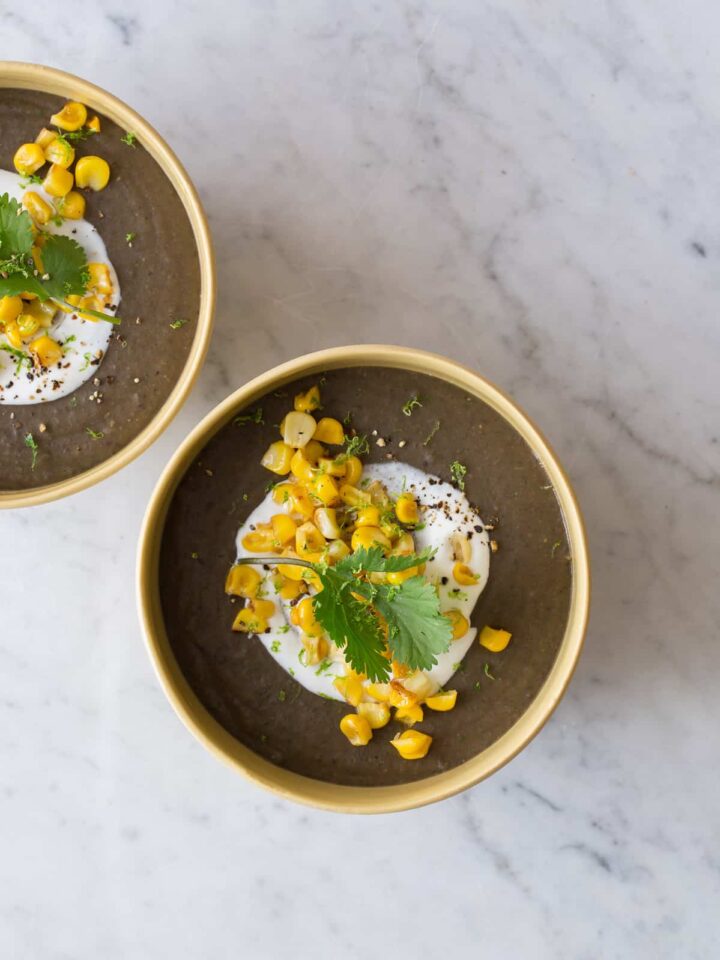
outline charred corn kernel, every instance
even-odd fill
[[[446,712],[451,710],[455,707],[457,699],[457,690],[451,690],[442,692],[426,698],[425,705],[430,709],[441,712]]]
[[[87,288],[88,291],[105,296],[110,296],[113,291],[113,284],[108,264],[93,262],[87,264],[87,270],[89,274],[89,282]]]
[[[101,191],[107,186],[110,176],[110,168],[107,162],[103,158],[96,156],[84,156],[78,160],[75,169],[75,176],[78,187],[83,188],[89,188],[95,191]]]
[[[393,676],[398,679],[402,679],[408,676],[410,672],[410,668],[405,664],[398,662],[400,661],[392,660],[392,668]]]
[[[295,599],[303,593],[305,589],[305,585],[303,581],[294,581],[284,576],[279,591],[279,596],[284,600],[290,601]]]
[[[56,137],[48,143],[44,150],[44,156],[46,161],[66,169],[72,164],[75,158],[75,151],[68,141],[60,137]]]
[[[74,184],[73,175],[67,170],[54,164],[49,169],[43,182],[43,189],[49,194],[54,197],[64,197],[70,192]]]
[[[418,702],[418,697],[412,692],[405,687],[404,682],[394,679],[390,681],[389,703],[393,706],[398,707],[409,706]]]
[[[415,576],[418,576],[420,572],[420,566],[414,566],[401,571],[392,571],[387,573],[386,576],[387,582],[393,585],[398,585]]]
[[[283,422],[283,439],[285,443],[295,448],[302,448],[312,439],[316,426],[316,421],[310,414],[296,411],[294,411],[286,415]]]
[[[294,453],[291,460],[291,472],[296,478],[304,483],[311,481],[314,475],[314,469],[307,459],[306,459],[302,450],[298,449]]]
[[[293,449],[282,441],[276,441],[268,447],[261,461],[262,466],[274,473],[278,475],[285,475],[290,472],[293,453]]]
[[[372,730],[366,718],[357,714],[348,714],[342,718],[339,725],[342,732],[353,746],[365,746],[373,738]]]
[[[418,702],[404,707],[397,707],[394,715],[394,719],[410,727],[418,722],[422,722],[424,715],[422,707]]]
[[[39,328],[40,325],[37,319],[28,313],[21,313],[16,320],[18,332],[23,339],[27,339],[35,334]]]
[[[379,508],[373,505],[369,505],[359,509],[356,517],[355,524],[356,528],[367,526],[378,527],[380,520],[380,513]]]
[[[357,707],[362,700],[363,692],[363,684],[357,676],[350,675],[342,677],[335,677],[333,681],[333,685],[344,698],[348,702]]]
[[[346,468],[344,463],[329,457],[320,457],[317,464],[320,471],[335,478],[344,478],[346,473]]]
[[[266,620],[274,614],[276,610],[276,607],[273,601],[265,599],[259,599],[253,598],[251,602],[251,608],[260,619]]]
[[[438,689],[438,683],[421,671],[417,671],[402,681],[405,690],[413,695],[418,701],[422,701],[427,697],[434,694]]]
[[[301,641],[305,652],[304,661],[305,665],[311,666],[317,664],[328,655],[328,644],[324,637],[320,635],[308,635],[306,634],[302,636]]]
[[[263,633],[268,629],[268,624],[250,607],[245,607],[239,611],[234,620],[232,626],[232,631],[258,634]]]
[[[35,340],[29,345],[29,349],[38,363],[44,367],[49,367],[59,362],[63,355],[62,347],[52,338],[46,335],[43,335]]]
[[[21,349],[23,345],[22,337],[19,331],[16,318],[11,320],[7,320],[4,324],[3,331],[11,346],[17,349]]]
[[[315,506],[306,490],[297,483],[292,486],[290,497],[290,504],[292,512],[301,516],[303,519],[308,520],[314,516]]]
[[[297,527],[295,534],[295,548],[299,557],[303,558],[309,553],[315,554],[323,550],[326,544],[325,538],[318,528],[310,520]]]
[[[311,439],[302,449],[302,452],[306,460],[315,467],[317,466],[319,459],[328,452],[325,447],[315,439]]]
[[[344,541],[339,539],[334,539],[328,546],[326,554],[327,560],[330,563],[336,563],[349,555],[350,549]]]
[[[99,117],[95,114],[86,124],[87,128],[95,133],[99,133],[101,129],[101,123]]]
[[[335,509],[331,507],[322,507],[316,509],[314,513],[314,522],[317,528],[326,539],[335,540],[341,536],[341,530],[337,520],[337,513]]]
[[[319,385],[313,385],[309,390],[304,393],[297,394],[294,399],[294,411],[309,413],[319,408],[321,404]]]
[[[391,688],[389,683],[382,683],[372,682],[367,685],[366,690],[367,694],[377,701],[387,703],[390,701]]]
[[[452,635],[454,640],[460,639],[467,634],[469,627],[469,622],[465,616],[457,609],[451,609],[443,612],[443,616],[450,620],[452,628]]]
[[[399,495],[395,507],[395,512],[399,521],[404,524],[417,524],[419,518],[417,501],[411,492],[404,492]]]
[[[261,582],[262,578],[259,572],[248,565],[243,564],[241,565],[235,564],[230,569],[227,575],[225,585],[225,592],[230,595],[239,596],[250,599],[255,597]]]
[[[58,134],[54,131],[43,127],[38,134],[34,142],[39,145],[43,151],[51,142],[57,138]]]
[[[33,191],[27,191],[23,196],[22,203],[36,224],[43,225],[47,224],[50,219],[53,215],[53,209],[39,194]]]
[[[339,491],[341,500],[347,505],[353,507],[361,507],[369,505],[371,502],[370,496],[365,491],[353,486],[346,482],[341,485]]]
[[[275,514],[271,519],[271,525],[277,541],[283,546],[293,540],[296,533],[297,525],[293,519],[286,514]]]
[[[362,476],[363,468],[362,460],[355,456],[350,456],[345,462],[345,478],[347,483],[351,486],[356,486]]]
[[[25,143],[18,148],[13,157],[13,162],[16,170],[23,176],[27,176],[32,174],[45,164],[45,156],[42,147],[36,143]]]
[[[57,213],[66,219],[76,220],[84,218],[86,204],[85,199],[81,194],[76,191],[70,190],[56,205]]]
[[[480,633],[479,641],[481,645],[492,652],[501,652],[507,647],[512,635],[510,632],[500,629],[494,629],[488,626],[484,626]]]
[[[331,476],[320,474],[313,478],[309,485],[309,492],[326,506],[332,506],[338,503],[339,497],[338,486]]]
[[[387,725],[390,719],[390,709],[386,703],[372,702],[360,702],[357,707],[358,714],[366,719],[371,729],[379,729]]]
[[[5,323],[16,320],[23,310],[23,302],[20,296],[4,296],[0,298],[0,323]]]
[[[388,549],[391,547],[391,542],[379,528],[371,526],[364,526],[358,528],[352,533],[351,544],[353,551],[363,548],[368,549],[375,545]]]
[[[289,483],[280,483],[272,489],[272,498],[274,502],[282,505],[289,503],[292,489],[293,489],[293,485]]]
[[[86,107],[82,104],[77,102],[69,101],[62,108],[59,112],[51,116],[51,123],[56,126],[64,130],[73,132],[78,130],[85,124],[87,117],[87,112]]]
[[[395,736],[390,742],[395,748],[403,759],[410,760],[415,760],[424,758],[427,754],[432,742],[432,737],[419,731],[413,730],[407,730]]]
[[[267,524],[258,524],[255,530],[249,532],[242,538],[242,544],[245,549],[253,553],[276,552],[276,546],[277,542],[271,525]]]
[[[323,417],[318,422],[314,435],[314,439],[322,443],[326,443],[332,445],[343,445],[345,437],[343,425],[336,419],[327,417]]]
[[[42,302],[36,299],[24,305],[23,311],[36,319],[40,327],[49,327],[53,320],[57,311],[56,303],[49,300]]]
[[[453,566],[452,573],[454,580],[461,585],[472,585],[476,584],[479,578],[466,563],[456,562]]]

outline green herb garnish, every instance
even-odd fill
[[[448,596],[454,599],[461,600],[468,600],[468,595],[465,591],[455,588],[448,591]]]
[[[440,421],[436,420],[431,431],[423,442],[423,446],[428,446],[429,444],[440,428]]]
[[[286,699],[286,691],[282,689],[278,692],[278,700],[283,703]]]
[[[278,640],[273,640],[270,646],[271,652],[275,654],[279,653],[281,648],[281,642]]]
[[[86,433],[94,440],[99,440],[104,438],[104,433],[101,431],[96,431],[88,426],[86,429]]]
[[[84,361],[85,361],[82,367],[79,368],[81,373],[89,367],[92,360],[92,354],[86,351],[83,355]]]
[[[0,343],[0,350],[6,352],[12,356],[15,361],[15,375],[17,376],[21,371],[23,364],[27,364],[30,368],[32,365],[32,360],[29,354],[26,353],[5,343]]]
[[[551,558],[554,558],[554,556],[556,552],[561,546],[561,541],[557,541],[552,545],[551,552]]]
[[[27,211],[14,199],[5,194],[0,197],[0,297],[18,295],[26,291],[35,294],[41,302],[50,300],[74,310],[67,300],[70,295],[82,296],[86,293],[90,277],[85,251],[76,241],[69,237],[57,235],[46,235],[42,253],[44,271],[41,275],[36,268],[31,253],[33,242],[32,221]],[[121,323],[118,317],[84,308],[83,313],[114,323]]]
[[[334,463],[339,464],[346,462],[350,457],[357,456],[362,456],[369,453],[370,448],[368,439],[366,435],[358,435],[351,437],[345,434],[345,442],[346,446],[343,452],[336,457]]]
[[[61,345],[63,352],[67,352],[67,350],[72,349],[69,345],[76,340],[76,335],[72,334],[63,341]]]
[[[450,469],[453,481],[460,491],[464,492],[465,488],[465,477],[467,473],[467,466],[456,460],[450,464]]]
[[[91,128],[87,127],[84,127],[75,131],[58,130],[57,139],[69,145],[72,141],[79,142],[86,140],[97,132]]]
[[[278,632],[284,634],[290,631],[290,626],[287,624],[285,624],[278,628],[277,629]]]
[[[490,679],[494,681],[496,678],[490,671],[490,667],[489,663],[486,662],[484,665],[484,674]]]
[[[39,446],[32,433],[28,433],[24,438],[24,443],[32,451],[31,470],[34,470],[36,465],[38,454]]]
[[[402,409],[403,414],[408,417],[412,415],[412,411],[417,407],[422,407],[422,404],[417,394],[415,394],[409,398],[403,406]]]
[[[181,328],[190,321],[186,319],[179,318],[171,321],[169,325],[171,329],[176,330]]]
[[[427,550],[418,555],[385,557],[379,546],[361,548],[331,567],[322,562],[314,563],[296,558],[287,558],[282,561],[306,567],[319,578],[322,588],[313,598],[316,618],[356,671],[376,680],[387,680],[390,675],[390,663],[386,656],[386,644],[393,659],[405,664],[412,669],[430,669],[437,661],[437,656],[447,650],[452,638],[452,627],[448,618],[441,616],[438,596],[434,587],[421,576],[414,576],[398,585],[371,583],[368,574],[398,572],[425,563],[433,554]],[[252,557],[237,561],[260,564],[276,560]],[[386,640],[378,615],[384,619],[387,629]]]
[[[128,245],[128,246],[132,246],[132,244],[136,237],[136,233],[132,232],[128,232],[127,234],[126,232],[125,240]]]
[[[137,140],[137,135],[131,131],[127,131],[120,139],[123,143],[130,147],[135,148]]]
[[[262,425],[264,424],[263,413],[262,407],[257,407],[252,413],[248,414],[240,415],[234,418],[233,423],[236,425],[241,425],[251,423]]]

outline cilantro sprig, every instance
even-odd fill
[[[34,293],[41,302],[52,300],[60,305],[74,309],[67,301],[68,296],[82,296],[87,292],[89,277],[87,258],[84,250],[75,240],[66,236],[47,234],[42,249],[43,274],[39,273],[32,256],[33,237],[31,216],[15,199],[4,193],[0,198],[0,297],[18,295],[24,292]],[[120,323],[120,319],[109,314],[82,307],[82,313],[113,323]]]
[[[430,669],[437,661],[437,657],[448,649],[452,638],[452,623],[440,613],[438,593],[421,575],[413,576],[397,585],[373,582],[369,575],[405,571],[424,563],[433,555],[428,549],[417,555],[386,557],[378,546],[359,549],[332,566],[322,562],[315,563],[295,558],[283,558],[282,562],[302,565],[314,571],[323,587],[313,598],[315,617],[344,655],[353,669],[376,681],[389,680],[391,670],[390,659],[398,661],[413,669]],[[276,563],[278,558],[242,557],[238,563]]]

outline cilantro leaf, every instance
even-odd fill
[[[0,277],[0,296],[16,296],[26,292],[36,294],[39,299],[43,301],[47,300],[48,296],[42,284],[32,275],[26,276],[21,273],[14,273],[5,278]]]
[[[83,248],[74,240],[69,237],[53,235],[47,237],[42,250],[42,258],[46,278],[41,281],[49,297],[62,300],[71,295],[83,296],[87,287],[87,259]]]
[[[3,260],[16,254],[29,254],[33,243],[32,223],[29,213],[23,209],[20,203],[6,193],[0,197],[0,256]]]
[[[362,571],[372,573],[382,573],[403,571],[419,565],[431,558],[433,551],[427,549],[417,555],[413,554],[405,556],[385,556],[380,546],[373,546],[368,549],[363,547],[350,554],[335,564],[334,569],[339,572],[354,575]]]
[[[368,605],[353,596],[353,582],[335,569],[317,567],[317,572],[323,588],[314,598],[314,610],[317,619],[337,646],[344,651],[346,657],[353,669],[375,680],[386,680],[390,674],[390,663],[384,655],[385,646],[383,634],[378,621]]]
[[[394,659],[413,669],[428,669],[436,663],[438,655],[447,651],[452,638],[452,625],[449,619],[440,614],[438,596],[434,587],[421,576],[415,576],[396,587],[379,585],[372,603],[385,619],[388,625],[388,645]]]

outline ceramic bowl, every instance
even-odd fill
[[[546,440],[514,402],[478,374],[444,358],[402,347],[359,346],[326,350],[283,364],[243,386],[212,411],[184,442],[163,473],[148,507],[139,550],[138,581],[140,614],[151,658],[168,698],[184,723],[207,748],[256,782],[294,800],[345,812],[385,812],[417,806],[447,797],[487,777],[514,756],[539,731],[559,701],[572,675],[583,641],[589,606],[588,556],[580,513],[568,480]],[[451,684],[458,690],[458,704],[451,713],[427,714],[421,728],[434,736],[433,748],[423,761],[406,762],[386,743],[396,730],[380,729],[367,748],[352,749],[337,728],[348,707],[313,695],[281,669],[258,639],[230,632],[233,610],[223,591],[225,575],[235,556],[235,532],[264,494],[269,475],[259,462],[294,394],[320,381],[325,415],[342,417],[350,410],[357,431],[387,439],[384,447],[373,443],[368,461],[392,457],[450,480],[450,464],[457,459],[467,465],[466,492],[492,530],[498,549],[491,557],[490,579],[473,613],[473,625],[502,626],[514,635],[504,652],[492,654],[475,642]],[[423,402],[407,417],[402,406],[414,394]],[[261,408],[263,424],[238,415]]]
[[[19,144],[32,140],[66,100],[78,100],[101,118],[101,133],[75,146],[77,154],[96,152],[109,161],[112,173],[108,187],[100,192],[86,191],[86,219],[98,227],[120,279],[122,298],[118,312],[121,318],[95,376],[71,394],[45,403],[18,405],[0,402],[0,507],[28,506],[67,496],[104,479],[137,457],[162,433],[185,400],[201,368],[211,334],[215,289],[214,263],[206,219],[194,187],[172,151],[153,128],[132,109],[107,92],[70,74],[35,64],[0,62],[0,168],[13,170],[12,157]],[[23,439],[30,433],[37,440],[37,456],[33,458]],[[134,143],[122,141],[128,131],[134,133]]]

